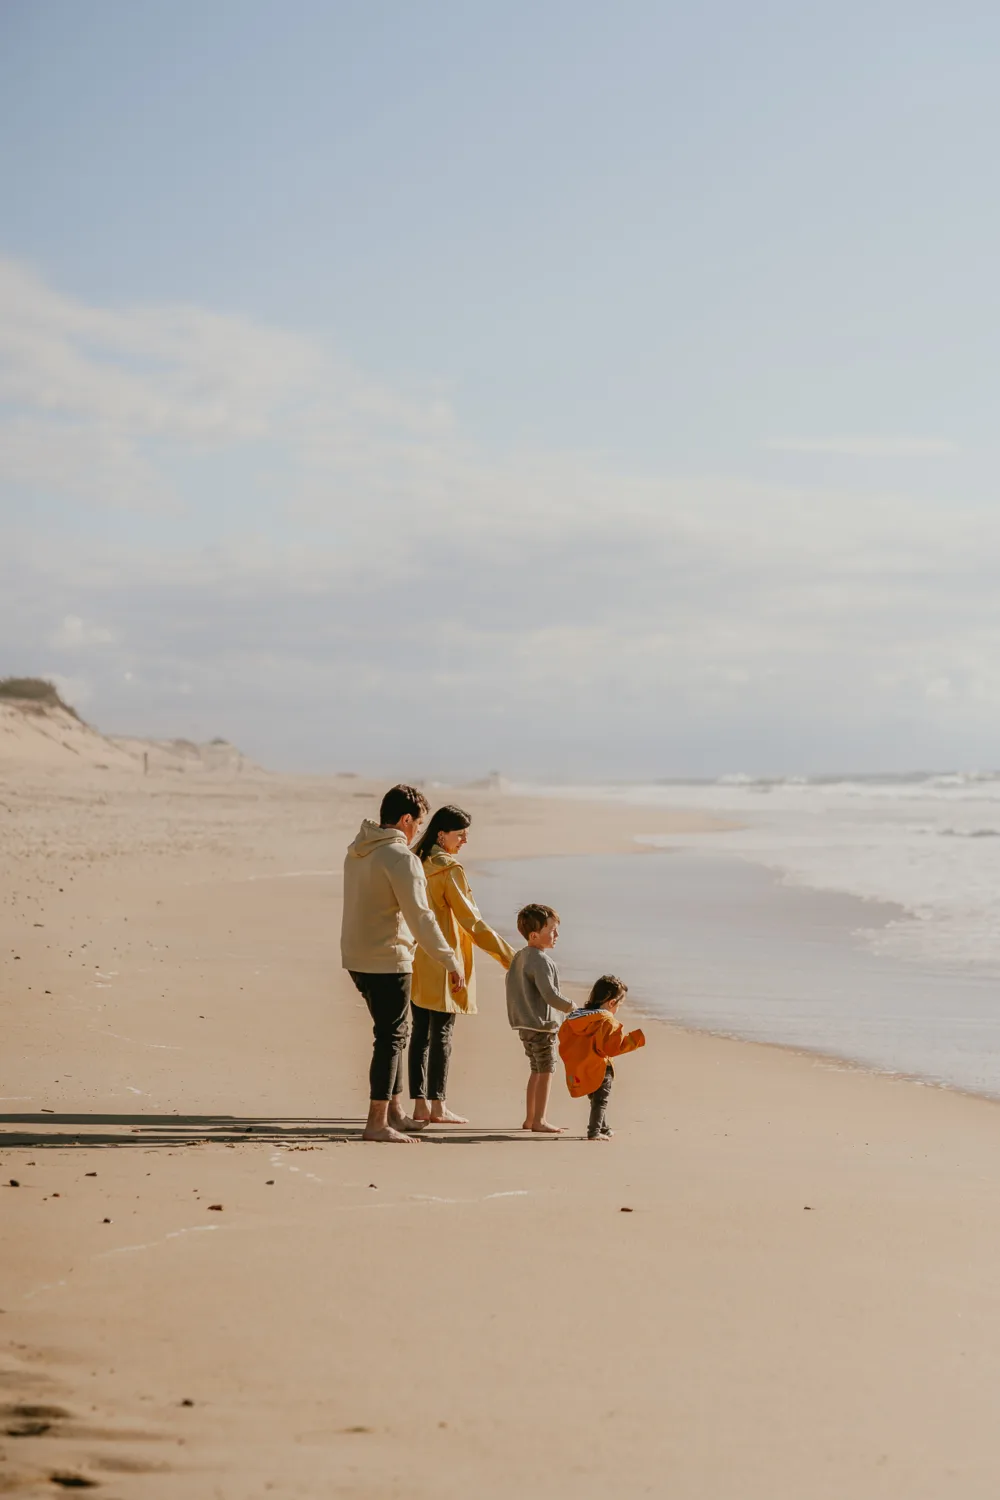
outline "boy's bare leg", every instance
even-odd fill
[[[521,1129],[531,1130],[534,1117],[535,1091],[535,1079],[539,1076],[532,1070],[529,1075],[526,1091],[526,1103],[525,1118]]]
[[[371,1100],[368,1117],[362,1138],[367,1141],[375,1141],[408,1144],[415,1144],[419,1143],[410,1135],[397,1128],[389,1120],[390,1101]]]
[[[530,1076],[527,1093],[527,1117],[523,1127],[537,1133],[562,1133],[564,1128],[549,1123],[545,1117],[551,1089],[553,1073],[534,1073]]]

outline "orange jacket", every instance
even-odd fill
[[[624,1035],[622,1025],[609,1010],[577,1010],[562,1023],[558,1034],[560,1055],[566,1068],[567,1083],[571,1096],[580,1097],[591,1093],[600,1087],[604,1079],[608,1060],[641,1047],[645,1044],[644,1033],[638,1029]]]

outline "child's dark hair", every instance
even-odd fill
[[[538,903],[532,903],[525,905],[517,914],[517,928],[523,938],[527,939],[533,933],[541,931],[550,920],[560,920],[557,912],[549,906]]]
[[[434,851],[439,833],[467,829],[471,823],[471,816],[461,808],[453,805],[444,805],[435,811],[426,830],[413,851],[421,861],[426,860]]]
[[[419,819],[429,811],[429,804],[423,793],[417,788],[404,784],[398,784],[388,790],[381,801],[379,822],[382,828],[394,827],[405,814]]]
[[[623,997],[627,992],[628,987],[619,977],[612,975],[602,975],[594,984],[586,1004],[583,1008],[587,1010],[597,1010],[602,1008],[606,1003]]]

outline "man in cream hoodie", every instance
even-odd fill
[[[366,819],[345,858],[341,960],[364,999],[373,1021],[374,1037],[370,1077],[370,1109],[363,1139],[412,1144],[411,1132],[424,1127],[404,1115],[398,1101],[403,1082],[403,1057],[409,1032],[410,988],[414,949],[417,944],[450,972],[453,988],[461,988],[465,976],[458,955],[449,947],[428,904],[423,866],[409,848],[429,807],[425,796],[413,787],[398,784],[386,793],[381,803],[379,825]]]

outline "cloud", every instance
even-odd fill
[[[54,647],[69,650],[79,650],[96,646],[108,645],[115,640],[114,633],[104,627],[86,623],[81,617],[74,615],[67,615],[49,638],[49,644]]]
[[[786,437],[768,439],[762,445],[767,451],[807,454],[823,454],[871,458],[910,458],[943,457],[955,454],[958,446],[949,440],[938,438],[886,437],[854,437],[802,438]]]
[[[486,454],[467,438],[437,386],[398,392],[306,336],[193,307],[96,308],[60,295],[22,266],[0,265],[0,475],[38,498],[33,508],[13,500],[0,562],[0,671],[43,670],[50,649],[71,652],[86,670],[91,717],[108,728],[167,734],[225,734],[268,763],[410,772],[500,765],[518,772],[789,769],[941,759],[945,742],[991,745],[1000,692],[1000,613],[993,582],[1000,565],[1000,518],[950,493],[939,507],[880,489],[758,483],[742,476],[634,474],[590,454],[512,451]],[[913,440],[788,440],[770,445],[800,452],[937,453]]]
[[[346,477],[371,466],[373,457],[383,466],[392,448],[401,454],[440,438],[453,425],[450,410],[437,392],[411,399],[372,379],[305,336],[230,315],[187,306],[98,309],[57,293],[28,267],[0,259],[0,479],[43,493],[137,509],[164,506],[186,498],[171,478],[172,459],[255,444],[276,444],[303,479],[336,465]]]

